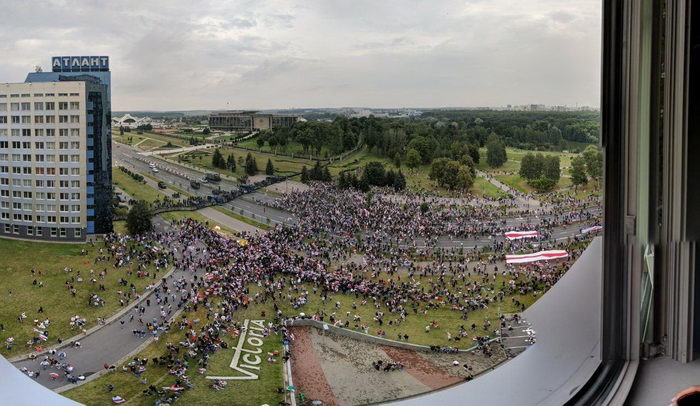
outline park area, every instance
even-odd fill
[[[56,345],[58,339],[65,340],[96,325],[98,318],[107,318],[121,309],[123,300],[124,304],[142,294],[147,285],[154,283],[154,278],[162,276],[168,270],[151,265],[140,269],[138,262],[129,263],[119,267],[113,266],[119,259],[104,250],[104,255],[99,252],[105,244],[65,244],[34,242],[0,239],[0,291],[3,296],[3,310],[0,314],[0,338],[5,345],[8,339],[14,339],[14,346],[3,345],[1,350],[4,356],[9,357],[34,351],[35,347]],[[37,336],[37,324],[42,324],[46,328],[38,329],[50,332],[44,341],[32,344],[32,338]],[[70,322],[74,315],[85,320],[81,327]],[[129,247],[140,251],[146,248],[129,243]]]
[[[226,170],[214,167],[212,163],[213,149],[192,151],[184,153],[167,155],[166,157],[176,162],[185,162],[199,167],[206,170],[228,175],[241,177],[246,175],[245,170],[245,160],[248,154],[255,158],[259,173],[264,174],[265,169],[268,159],[272,161],[276,175],[288,175],[297,174],[301,172],[303,165],[310,169],[315,163],[315,161],[299,158],[293,158],[285,156],[246,150],[241,148],[223,147],[218,149],[226,160],[231,154],[235,157],[236,163],[236,167],[235,171]]]
[[[241,405],[259,405],[266,404],[275,405],[284,399],[284,391],[278,394],[278,388],[283,388],[283,362],[280,355],[268,356],[268,353],[282,352],[282,343],[278,336],[271,334],[264,338],[261,346],[263,362],[258,373],[258,380],[227,380],[225,386],[212,387],[216,381],[205,377],[210,376],[229,376],[236,373],[229,367],[238,338],[237,334],[231,333],[221,338],[227,343],[228,349],[219,349],[209,357],[208,364],[204,370],[194,364],[187,368],[186,378],[179,377],[180,385],[187,379],[193,386],[180,393],[178,404]],[[153,362],[153,358],[166,357],[169,352],[166,344],[182,342],[187,331],[174,327],[133,357],[150,360],[144,371],[137,376],[131,372],[122,370],[122,366],[92,381],[74,389],[64,392],[63,395],[89,406],[109,405],[113,396],[118,395],[131,405],[152,406],[156,399],[156,393],[143,393],[152,385],[158,389],[176,386],[178,378],[165,366]],[[207,323],[206,311],[201,308],[197,311],[187,311],[180,314],[174,324],[184,323],[197,330]],[[239,321],[246,318],[259,319],[260,314],[252,310],[238,312]],[[271,356],[276,362],[265,361]],[[108,385],[112,386],[114,390],[107,390]]]
[[[328,334],[321,337],[315,329],[294,328],[292,346],[294,378],[302,399],[322,399],[329,404],[359,404],[415,394],[435,389],[461,381],[468,375],[475,375],[494,366],[506,358],[502,350],[494,347],[494,355],[490,357],[472,353],[446,354],[419,353],[389,346],[382,346]],[[275,302],[257,299],[235,313],[235,322],[275,316],[275,307],[281,311],[282,317],[293,317],[301,314],[325,314],[328,322],[347,323],[349,329],[363,333],[364,325],[368,334],[376,336],[381,329],[388,339],[396,339],[398,334],[407,335],[409,343],[469,348],[474,346],[476,336],[497,336],[498,314],[519,311],[510,298],[486,308],[471,311],[465,320],[462,314],[437,300],[428,304],[416,302],[419,315],[410,314],[402,324],[392,318],[381,323],[373,319],[377,311],[392,315],[388,308],[378,302],[365,302],[352,295],[338,293],[324,297],[311,286],[303,284],[298,291],[290,291]],[[179,401],[184,403],[247,405],[252,404],[276,404],[285,397],[276,390],[284,387],[281,357],[275,351],[282,353],[281,338],[273,333],[265,337],[262,347],[263,361],[257,380],[229,380],[225,388],[212,388],[213,381],[205,376],[227,376],[235,374],[229,367],[237,340],[237,333],[230,330],[223,339],[228,345],[210,355],[205,372],[192,364],[187,370],[187,378],[193,387],[184,391]],[[63,394],[88,405],[103,405],[115,394],[136,405],[151,405],[156,397],[145,393],[150,385],[169,387],[176,383],[176,378],[166,367],[148,364],[139,377],[122,369],[128,362],[97,379]],[[177,317],[170,330],[134,357],[150,359],[168,355],[167,343],[182,343],[188,330],[175,327],[182,322],[190,323],[196,332],[208,319],[206,312],[201,308],[197,311],[186,311]],[[371,363],[380,360],[405,364],[406,370],[386,372],[373,370]],[[447,338],[447,331],[458,337],[459,325],[478,325],[462,341]],[[375,280],[408,281],[408,275],[377,274]],[[490,280],[493,287],[502,286],[504,282],[501,276],[473,277],[474,281]],[[528,305],[536,300],[537,294],[513,295],[520,302]],[[261,288],[253,284],[248,286],[250,298],[260,298]],[[309,301],[300,307],[291,293],[302,293]],[[490,295],[489,285],[473,294]],[[432,276],[415,276],[423,283],[430,283]],[[494,327],[484,328],[487,319],[492,321]],[[428,333],[425,328],[428,322],[434,326]],[[464,370],[463,363],[472,366],[472,370]],[[455,359],[460,361],[459,368],[452,364]],[[107,392],[106,385],[112,385],[115,389]],[[460,286],[469,285],[469,281],[461,281]],[[213,301],[220,305],[222,297]],[[214,313],[216,304],[209,310]]]

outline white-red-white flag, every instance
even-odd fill
[[[586,228],[582,230],[582,234],[590,233],[593,232],[597,232],[601,230],[602,230],[603,227],[601,226],[591,226],[593,227]]]
[[[568,252],[564,250],[549,250],[547,251],[542,251],[535,253],[528,254],[506,255],[506,263],[512,264],[516,264],[533,262],[550,260],[555,259],[560,259],[568,257]]]
[[[511,231],[505,233],[506,238],[510,240],[514,240],[526,238],[534,238],[538,236],[540,234],[536,231]]]

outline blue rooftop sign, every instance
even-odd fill
[[[52,59],[52,71],[57,72],[78,72],[101,71],[109,71],[109,56],[54,56]]]

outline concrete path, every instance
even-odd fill
[[[241,232],[246,232],[255,234],[263,232],[263,230],[218,211],[211,207],[208,207],[203,209],[198,210],[199,213],[229,229]]]
[[[92,375],[104,371],[103,364],[116,365],[126,356],[139,349],[147,339],[134,337],[132,330],[136,329],[145,330],[145,326],[138,323],[138,312],[136,307],[122,317],[86,336],[80,342],[80,348],[75,348],[71,346],[58,350],[58,352],[65,352],[67,356],[63,361],[74,366],[73,376],[83,375],[87,378]],[[35,379],[42,385],[51,389],[56,389],[69,384],[61,370],[52,368],[41,370],[40,362],[43,358],[43,355],[33,360],[29,359],[12,363],[18,368],[26,367],[31,370],[41,372],[40,377]],[[160,320],[160,309],[156,302],[154,290],[150,289],[138,299],[146,309],[145,313],[141,316],[145,322],[151,322],[155,319]],[[193,272],[176,270],[167,278],[166,285],[172,290],[174,281],[182,277],[191,280]],[[160,231],[172,227],[163,218],[155,217],[154,224]],[[173,305],[170,317],[178,310],[177,305],[178,297],[174,300],[170,297],[169,303]],[[46,348],[56,348],[55,338],[51,338]],[[48,375],[52,372],[56,372],[61,376],[54,380]],[[185,247],[181,247],[178,243],[173,246],[179,254]],[[162,272],[153,282],[159,282],[166,272]],[[54,320],[53,323],[67,323],[67,320]],[[128,317],[134,313],[134,320],[130,322]],[[146,299],[150,299],[150,306],[146,306]],[[120,325],[120,320],[125,320],[124,327]],[[204,271],[198,271],[197,275],[201,275]]]
[[[510,194],[514,196],[516,202],[520,208],[535,209],[540,207],[541,203],[537,200],[528,195],[526,195],[497,180],[496,178],[476,169],[477,176],[481,177],[485,179],[506,193]]]
[[[160,155],[177,153],[181,153],[198,150],[212,148],[217,146],[213,144],[203,144],[205,145],[200,145],[187,147],[175,148],[163,150],[150,151],[140,153],[143,155],[149,156],[152,155]]]

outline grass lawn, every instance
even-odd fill
[[[327,313],[326,322],[333,312],[338,320],[347,321],[346,311],[351,313],[350,326],[365,324],[373,335],[380,329],[386,331],[388,339],[395,339],[398,333],[409,335],[409,342],[427,345],[446,345],[467,348],[473,345],[472,338],[476,335],[495,335],[494,330],[498,329],[498,316],[503,313],[511,313],[517,310],[508,295],[503,302],[494,302],[487,308],[469,312],[467,320],[461,319],[461,312],[452,310],[445,304],[436,309],[431,309],[425,314],[415,314],[411,311],[401,326],[388,322],[397,320],[398,316],[389,312],[385,306],[375,307],[371,299],[365,304],[353,295],[338,293],[330,295],[326,301],[321,301],[321,292],[313,293],[311,285],[302,285],[299,291],[290,292],[285,288],[282,299],[277,299],[277,304],[285,316],[292,316],[302,312],[309,314],[322,310]],[[215,391],[209,388],[210,382],[192,366],[187,370],[194,386],[184,394],[181,400],[184,404],[217,404],[244,405],[277,404],[283,397],[275,392],[276,388],[283,385],[282,364],[262,362],[259,379],[252,381],[230,381],[225,390]],[[64,393],[69,398],[91,405],[104,404],[112,394],[117,394],[127,399],[131,405],[151,405],[154,399],[140,394],[146,387],[128,372],[112,372],[92,382]],[[226,339],[230,349],[217,351],[210,359],[207,374],[226,376],[232,374],[229,365],[233,352],[231,348],[237,340],[227,335]],[[240,322],[246,319],[263,319],[263,312],[268,316],[274,313],[273,301],[254,301],[246,308],[239,309],[235,314],[235,319]],[[150,358],[165,354],[165,343],[179,341],[179,331],[170,331],[156,343],[150,345],[137,357]],[[163,367],[149,366],[144,375],[149,383],[159,387],[171,385],[174,380]],[[476,332],[469,331],[469,338],[459,342],[446,340],[448,331],[455,336],[461,325],[470,326],[473,322],[478,326]],[[295,298],[302,290],[308,290],[308,303],[295,309],[286,297],[288,292]],[[263,354],[275,350],[281,350],[281,344],[273,334],[264,339]],[[532,295],[515,295],[521,302],[529,306],[537,299]],[[383,311],[386,315],[382,326],[372,319],[377,311]],[[189,320],[206,318],[201,308],[197,314],[186,314]],[[441,326],[425,333],[425,326],[433,320]],[[408,282],[408,275],[396,276],[392,277],[397,283]],[[251,283],[249,297],[253,297],[261,288]],[[429,284],[432,277],[415,276],[422,284]],[[109,383],[118,388],[111,394],[103,389]],[[497,287],[505,282],[505,278],[498,276],[493,282]],[[460,281],[455,289],[464,289],[469,281]],[[483,330],[485,319],[491,320],[492,326],[487,330]],[[356,324],[351,318],[358,314],[362,320]],[[380,274],[375,279],[388,279],[387,274]],[[423,302],[419,304],[422,311],[426,308]],[[483,289],[481,295],[491,294]],[[356,309],[351,308],[354,301]],[[336,309],[336,302],[341,303]]]
[[[526,180],[522,178],[517,174],[510,174],[508,175],[495,175],[494,177],[498,180],[514,189],[515,189],[523,193],[536,193],[536,191],[528,184]],[[555,189],[556,190],[571,186],[571,179],[567,177],[561,177]]]
[[[165,143],[161,141],[148,138],[147,137],[144,141],[138,144],[137,148],[141,150],[148,151],[165,145],[167,143]]]
[[[275,152],[267,143],[261,148],[258,146],[256,137],[236,143],[240,147],[248,148],[263,152],[271,153],[276,152],[288,154],[292,154],[296,156],[302,156],[307,158],[309,157],[309,153],[304,154],[303,146],[299,143],[294,141],[290,142],[283,147],[279,146],[275,147]],[[325,158],[333,156],[334,154],[324,146],[321,151],[320,155],[316,154],[316,149],[310,149],[312,158]]]
[[[161,199],[166,196],[159,191],[147,185],[136,181],[127,174],[116,167],[112,167],[112,172],[113,184],[119,187],[136,200],[144,200],[150,203]]]
[[[125,220],[121,220],[119,221],[114,221],[113,224],[113,228],[114,232],[121,234],[125,234],[123,235],[129,234],[128,231]]]
[[[274,227],[270,225],[262,223],[228,209],[221,206],[213,206],[214,209],[226,215],[258,228],[265,231],[273,229]]]
[[[496,175],[495,178],[501,182],[509,186],[514,189],[523,193],[533,193],[534,189],[528,185],[526,180],[522,178],[517,174],[511,174],[509,175]]]
[[[504,165],[498,168],[491,168],[486,161],[487,152],[486,148],[482,148],[479,150],[480,154],[480,161],[477,165],[477,169],[487,172],[518,172],[520,168],[520,163],[524,155],[530,152],[536,154],[540,152],[545,155],[557,155],[560,159],[560,167],[563,169],[571,166],[571,159],[577,155],[573,153],[571,153],[544,151],[535,151],[525,150],[507,147],[506,150],[508,160]]]
[[[408,189],[415,191],[421,191],[425,190],[438,192],[443,195],[459,195],[459,193],[453,192],[439,186],[433,180],[429,179],[430,165],[423,165],[413,170],[405,167],[400,168],[403,173],[406,177]],[[341,171],[350,170],[363,167],[371,161],[377,161],[382,162],[387,170],[391,169],[395,171],[399,170],[390,159],[371,153],[365,151],[361,151],[351,156],[347,159],[329,166],[329,170],[334,177],[338,175]],[[478,196],[497,198],[505,196],[506,194],[486,180],[481,178],[477,177],[469,193]]]
[[[187,140],[180,137],[167,135],[168,134],[159,134],[151,132],[144,132],[142,135],[147,138],[160,142],[160,145],[164,145],[170,142],[174,146],[191,146]]]
[[[475,179],[473,187],[470,191],[475,195],[480,196],[491,198],[499,198],[507,196],[507,194],[499,188],[488,181],[487,179],[477,176]]]
[[[137,143],[146,139],[144,136],[140,135],[135,132],[127,133],[122,134],[124,135],[119,135],[117,128],[117,132],[113,131],[113,135],[112,137],[114,141],[124,144],[131,145],[137,144]]]
[[[277,336],[271,334],[263,340],[260,369],[258,380],[229,380],[227,386],[222,390],[217,391],[209,387],[213,383],[204,376],[230,376],[237,373],[229,367],[233,354],[233,348],[239,339],[226,335],[224,339],[229,345],[229,349],[220,349],[209,358],[209,364],[205,375],[199,374],[196,364],[191,365],[187,373],[194,387],[186,391],[177,404],[190,405],[200,404],[215,405],[276,405],[284,399],[284,395],[276,393],[276,389],[283,386],[283,365],[280,361],[276,363],[265,362],[268,353],[276,350],[282,352],[282,345]],[[111,404],[111,396],[119,395],[125,398],[129,405],[150,406],[154,404],[155,396],[143,396],[142,391],[152,384],[159,388],[172,385],[176,378],[169,374],[165,366],[157,366],[149,362],[142,376],[146,378],[147,384],[142,384],[137,377],[128,372],[121,372],[120,368],[78,388],[64,392],[63,395],[89,406]],[[167,354],[165,343],[170,342],[175,343],[183,339],[182,331],[174,327],[157,342],[149,344],[137,357],[150,359]],[[237,320],[242,322],[245,318],[261,319],[257,308],[236,312]],[[205,320],[205,313],[201,308],[198,312],[183,313],[180,317],[185,317],[189,320]],[[111,384],[117,388],[112,393],[105,390],[107,384]]]
[[[69,324],[71,316],[78,315],[87,319],[87,328],[95,326],[97,317],[107,318],[121,308],[116,291],[129,289],[118,284],[118,279],[123,278],[136,286],[137,293],[141,293],[146,285],[154,281],[149,278],[137,278],[131,271],[137,266],[127,266],[115,269],[109,261],[93,263],[101,243],[93,247],[89,244],[64,244],[20,241],[0,239],[0,305],[3,309],[0,313],[0,323],[4,324],[5,330],[0,332],[0,341],[4,342],[9,337],[15,337],[15,347],[8,351],[5,346],[0,347],[0,352],[7,357],[30,351],[24,344],[34,336],[32,320],[36,319],[52,321],[49,328],[50,336],[45,345],[54,345],[57,338],[66,339],[79,333],[79,330],[71,330]],[[87,304],[91,293],[96,293],[106,301],[105,306],[96,307]],[[72,297],[65,282],[75,277],[76,297]],[[18,322],[17,318],[24,311],[27,317],[22,324]],[[94,278],[99,281],[94,284],[90,282],[91,277],[90,270],[95,270]],[[107,274],[103,280],[97,274],[107,268]],[[30,275],[31,268],[42,272],[42,275]],[[32,284],[35,279],[39,282],[43,282],[43,288]],[[99,284],[104,284],[107,291],[98,291]],[[82,248],[88,250],[88,255],[79,255]],[[72,272],[64,273],[64,267],[72,268]],[[77,282],[79,271],[84,281]],[[44,313],[38,313],[39,307],[43,307]]]
[[[236,158],[237,166],[235,172],[212,167],[212,157],[215,149],[193,151],[179,155],[180,158],[189,163],[214,172],[241,177],[245,175],[244,170],[244,160],[249,152],[256,160],[258,166],[259,174],[263,174],[268,160],[271,159],[275,170],[275,174],[284,175],[288,175],[301,172],[303,165],[310,169],[316,162],[304,159],[291,158],[282,156],[276,156],[271,154],[247,151],[239,148],[221,148],[219,149],[225,159],[232,153]]]

